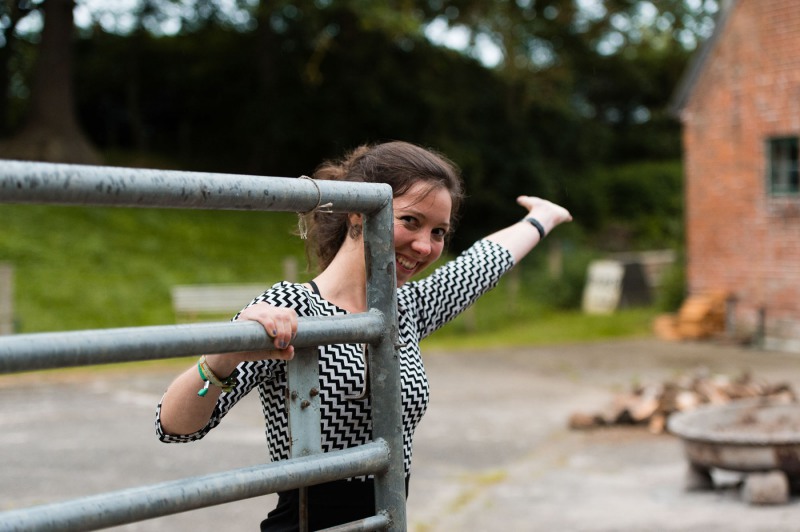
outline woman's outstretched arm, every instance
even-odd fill
[[[549,201],[537,197],[527,196],[518,196],[517,203],[529,212],[518,222],[489,235],[485,238],[501,245],[510,251],[516,264],[526,256],[540,241],[556,227],[562,223],[571,221],[572,217],[567,209]],[[526,221],[531,217],[535,222]]]

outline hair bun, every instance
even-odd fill
[[[318,166],[312,177],[316,179],[336,181],[341,181],[348,180],[348,177],[353,169],[366,154],[371,150],[371,146],[364,144],[347,153],[340,159],[327,161]]]

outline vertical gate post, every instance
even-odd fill
[[[364,225],[364,237],[367,277],[367,306],[383,313],[386,330],[380,342],[372,345],[373,355],[370,360],[369,370],[373,433],[373,440],[383,439],[388,443],[390,451],[390,464],[386,471],[375,475],[376,511],[389,513],[390,531],[406,531],[406,500],[400,375],[398,351],[398,334],[396,301],[395,249],[394,251],[392,193],[390,185],[385,185],[389,199],[383,207],[365,216]]]
[[[321,422],[319,388],[318,351],[316,347],[296,348],[295,357],[287,363],[287,405],[291,454],[293,459],[322,453],[321,442]],[[308,532],[308,486],[299,487],[299,532]]]
[[[318,351],[316,347],[296,348],[294,359],[287,363],[287,410],[289,414],[289,431],[291,451],[291,457],[295,458],[321,453],[321,426],[319,388]]]

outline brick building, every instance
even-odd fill
[[[798,144],[800,136],[800,6],[796,0],[724,0],[714,33],[696,54],[675,94],[673,105],[683,125],[686,219],[687,282],[690,294],[725,291],[736,298],[729,308],[737,331],[755,335],[768,348],[800,352],[800,186],[798,182]]]

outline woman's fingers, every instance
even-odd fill
[[[256,303],[243,311],[238,318],[258,322],[262,325],[269,336],[273,339],[273,343],[277,350],[270,350],[270,358],[291,359],[294,353],[294,349],[290,344],[297,332],[297,314],[293,309],[277,307],[264,303]]]
[[[293,346],[289,345],[287,348],[283,349],[273,350],[269,350],[268,352],[270,356],[268,357],[270,358],[282,360],[292,360],[294,356],[295,351]]]
[[[517,197],[517,203],[524,208],[529,211],[530,215],[538,218],[538,216],[547,217],[552,223],[555,226],[561,223],[572,221],[572,217],[568,210],[554,203],[544,199],[532,196],[526,196],[522,195]]]

